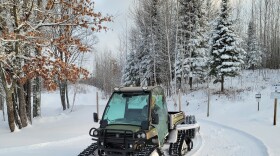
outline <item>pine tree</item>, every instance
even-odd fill
[[[207,19],[206,14],[204,8],[205,2],[201,0],[180,0],[179,15],[179,21],[180,23],[178,33],[178,38],[179,42],[178,49],[176,56],[175,70],[177,78],[179,85],[181,85],[181,81],[186,78],[190,78],[189,79],[190,88],[192,89],[192,85],[193,77],[201,78],[205,77],[207,69],[207,61],[206,57],[208,46],[206,34],[207,32]]]
[[[245,52],[242,48],[238,46],[238,38],[234,33],[234,31],[232,27],[233,23],[230,20],[230,14],[229,1],[227,0],[222,0],[221,8],[221,12],[217,22],[217,24],[213,35],[212,42],[211,56],[212,56],[210,63],[210,75],[214,75],[217,79],[213,82],[215,83],[220,82],[221,84],[221,90],[223,93],[224,89],[224,77],[228,76],[233,77],[238,76],[241,69],[241,65],[244,64],[243,57]]]
[[[253,20],[251,20],[249,24],[248,29],[247,49],[247,64],[246,68],[255,70],[253,69],[260,67],[262,62],[262,52],[258,42],[257,39],[256,33],[255,24]]]
[[[177,80],[176,79],[178,86],[179,90],[182,86],[182,83],[185,78],[187,78],[187,77],[190,72],[190,61],[186,60],[186,58],[190,58],[191,54],[189,45],[191,37],[194,36],[193,33],[194,27],[193,23],[194,18],[193,15],[194,11],[194,7],[193,0],[181,0],[179,1],[178,14],[178,23],[179,21],[178,30],[178,42],[176,54],[175,72]]]
[[[122,82],[123,86],[138,85],[139,85],[139,80],[140,82],[139,75],[139,69],[137,59],[135,56],[135,55],[132,51],[128,56],[124,70],[124,73],[122,77]]]
[[[153,58],[155,53],[154,46],[154,42],[152,38],[151,20],[150,19],[149,12],[143,11],[143,17],[138,17],[139,21],[138,26],[140,30],[139,31],[139,41],[137,45],[136,52],[137,59],[139,60],[138,66],[139,70],[139,73],[140,81],[142,84],[138,84],[140,85],[144,84],[149,85],[151,85],[151,81],[153,80],[154,71],[153,67],[154,63],[154,58]],[[143,19],[143,20],[140,19],[144,18]]]
[[[191,56],[189,60],[191,63],[191,67],[190,65],[191,71],[191,76],[198,78],[199,80],[203,80],[207,74],[208,68],[207,62],[208,52],[208,39],[207,35],[208,31],[208,24],[205,9],[205,4],[203,0],[197,0],[193,2],[195,11],[194,12],[194,26],[195,24],[194,30],[194,34],[191,39],[190,42],[189,46],[191,50]],[[192,83],[191,81],[190,84]]]

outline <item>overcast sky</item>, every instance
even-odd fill
[[[118,48],[119,42],[119,36],[126,31],[126,24],[127,22],[127,27],[130,27],[131,21],[129,17],[128,18],[129,13],[129,9],[131,5],[133,2],[133,0],[95,0],[95,10],[100,12],[104,15],[109,14],[107,15],[112,15],[114,21],[107,25],[110,29],[109,31],[105,32],[98,33],[97,35],[99,39],[99,43],[95,47],[99,52],[105,49],[106,48],[110,49],[113,51]]]
[[[94,57],[96,53],[102,53],[105,49],[109,49],[110,50],[114,53],[116,54],[119,44],[119,36],[121,36],[124,32],[125,34],[126,26],[126,22],[128,28],[130,27],[132,22],[128,16],[129,16],[129,9],[132,4],[134,0],[92,0],[95,2],[95,6],[94,11],[97,12],[101,12],[103,16],[108,15],[113,16],[114,21],[106,24],[107,25],[104,25],[111,29],[106,32],[104,31],[96,33],[96,37],[97,36],[99,41],[94,47],[95,50],[94,53],[86,54],[86,56],[84,56],[83,67],[85,67],[90,73],[94,72],[95,68],[95,62]]]

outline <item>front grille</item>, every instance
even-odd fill
[[[108,132],[109,131],[105,132],[105,133],[104,137],[109,138],[118,138],[116,139],[121,138],[126,138],[129,139],[127,138],[133,139],[133,133],[131,132],[124,132],[116,131],[114,132],[110,131]]]
[[[129,146],[134,144],[135,139],[134,138],[135,135],[134,135],[133,131],[122,130],[104,129],[101,133],[99,140],[99,142],[101,142],[105,145],[100,148],[105,152],[110,155],[118,155],[117,152],[120,155],[124,155],[124,153],[128,153],[133,151],[133,148],[130,148]],[[112,154],[113,153],[115,154]]]

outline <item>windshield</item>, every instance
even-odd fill
[[[108,121],[108,124],[125,124],[141,126],[141,123],[148,120],[148,103],[149,94],[147,93],[114,93],[111,98],[104,112],[103,119]]]

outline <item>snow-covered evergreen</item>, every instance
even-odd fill
[[[140,7],[135,10],[135,22],[136,26],[132,35],[130,36],[136,36],[133,41],[130,41],[131,51],[135,51],[135,57],[138,61],[137,71],[138,70],[139,83],[136,83],[137,86],[142,85],[153,85],[160,84],[163,80],[163,73],[165,69],[161,68],[164,66],[164,59],[165,55],[163,55],[163,42],[164,44],[163,37],[164,32],[161,24],[162,20],[160,16],[160,5],[159,0],[143,0],[138,3]],[[124,72],[125,78],[128,73]],[[126,80],[122,82],[126,85]],[[128,84],[132,82],[127,81]]]
[[[221,82],[221,91],[223,91],[223,87],[224,79],[225,76],[235,77],[235,76],[239,75],[241,68],[242,64],[244,64],[244,57],[245,51],[240,47],[238,42],[239,38],[237,36],[234,32],[233,28],[233,24],[231,20],[230,19],[230,15],[229,0],[222,0],[221,8],[221,12],[219,17],[217,23],[215,30],[213,34],[212,43],[211,55],[212,57],[210,63],[211,67],[210,72],[210,74],[215,76],[216,78],[215,82]]]
[[[193,0],[181,0],[179,1],[178,12],[178,32],[177,36],[178,36],[176,56],[175,70],[177,80],[178,88],[182,88],[181,87],[183,80],[189,76],[191,69],[190,65],[190,61],[185,59],[191,57],[190,46],[189,48],[190,43],[190,39],[194,36],[194,7]]]
[[[136,53],[132,52],[128,55],[126,62],[123,73],[124,73],[122,77],[122,85],[125,86],[135,85],[135,84],[139,83],[139,70],[137,58],[136,59],[135,54]]]
[[[206,3],[202,0],[180,0],[178,20],[179,24],[178,33],[178,49],[176,53],[175,73],[180,87],[182,79],[190,78],[190,86],[192,83],[192,77],[200,78],[205,77],[207,70],[207,61],[206,56],[208,48],[206,35],[207,29],[207,22],[204,5]]]
[[[205,10],[205,4],[204,0],[196,0],[195,2],[194,0],[195,7],[194,5],[195,11],[194,13],[195,17],[195,34],[191,40],[190,46],[192,50],[190,51],[192,52],[190,61],[191,63],[191,71],[194,77],[198,78],[198,79],[202,80],[206,77],[208,70],[208,66],[207,64],[209,55],[208,52],[209,48],[208,43],[208,23]]]
[[[247,60],[246,67],[246,68],[253,69],[253,70],[261,66],[262,60],[262,52],[257,39],[256,32],[255,24],[253,18],[248,25],[248,29],[247,50],[247,55],[246,62]]]

